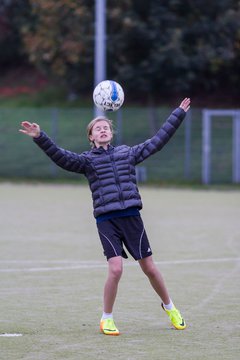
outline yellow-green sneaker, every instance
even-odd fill
[[[182,330],[186,328],[186,324],[180,313],[178,309],[175,308],[175,305],[172,310],[167,310],[162,303],[162,305],[161,303],[163,309],[168,315],[173,326],[178,330]]]
[[[116,336],[120,335],[120,333],[119,331],[116,327],[114,322],[112,318],[108,318],[106,319],[102,319],[100,322],[100,330],[103,334],[107,335]]]

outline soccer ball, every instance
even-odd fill
[[[96,106],[100,109],[104,111],[117,111],[122,105],[124,101],[124,93],[122,88],[117,82],[110,80],[105,80],[101,82],[95,87],[93,94],[93,100]]]

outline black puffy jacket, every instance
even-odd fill
[[[112,211],[121,210],[131,207],[135,207],[142,208],[142,203],[136,181],[135,165],[140,163],[151,155],[162,149],[172,136],[180,125],[185,116],[185,111],[180,108],[176,108],[155,135],[141,144],[130,147],[125,145],[113,147],[111,144],[106,151],[102,147],[93,149],[79,154],[59,148],[42,130],[39,137],[34,139],[35,143],[59,166],[66,170],[82,174],[84,174],[88,180],[92,194],[94,213],[95,217]]]

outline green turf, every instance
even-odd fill
[[[239,318],[240,226],[240,191],[216,191],[140,188],[145,205],[142,214],[154,253],[154,258],[163,274],[172,297],[186,319],[189,328],[183,331],[172,330],[166,315],[160,308],[160,301],[136,263],[130,259],[124,261],[124,270],[114,311],[116,323],[123,335],[117,337],[108,337],[100,334],[98,328],[102,307],[102,291],[107,269],[92,216],[91,197],[87,187],[74,185],[49,185],[35,184],[31,185],[2,183],[0,187],[0,227],[1,231],[0,252],[1,293],[0,298],[0,333],[22,333],[21,337],[0,337],[0,358],[4,360],[65,360],[98,359],[141,360],[145,359],[238,360],[240,351],[239,337],[240,331]]]

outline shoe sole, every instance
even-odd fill
[[[112,332],[110,331],[109,333],[104,331],[104,330],[101,326],[100,324],[100,332],[105,335],[114,336],[119,336],[120,334],[119,330],[118,332]]]
[[[120,332],[116,333],[117,332],[113,333],[115,332],[111,333],[110,331],[110,333],[106,333],[103,329],[100,328],[100,333],[104,334],[102,335],[113,336],[119,336],[120,334]]]
[[[182,330],[186,329],[186,326],[179,328],[177,327],[173,324],[172,324],[176,330]]]

